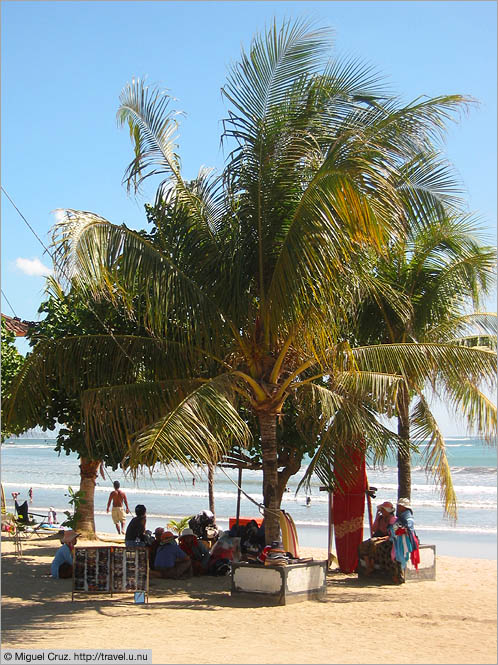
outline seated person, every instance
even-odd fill
[[[398,566],[395,577],[395,583],[404,583],[404,573],[409,557],[417,570],[420,560],[418,539],[414,529],[414,525],[413,512],[411,508],[410,500],[406,498],[400,498],[397,503],[396,512],[396,520],[389,526],[390,542],[392,545],[392,556],[393,562]]]
[[[179,546],[189,557],[192,563],[193,574],[197,576],[206,573],[209,557],[209,552],[205,545],[201,543],[193,533],[192,529],[188,528],[182,531],[179,540]]]
[[[64,531],[61,540],[62,546],[57,551],[51,565],[51,575],[55,578],[71,578],[73,573],[73,551],[79,534],[72,530]]]
[[[214,515],[210,510],[203,510],[189,520],[189,526],[193,531],[195,536],[203,540],[212,541],[218,537],[219,531],[216,525]]]
[[[126,530],[125,537],[125,545],[128,547],[145,546],[146,506],[140,504],[135,507],[135,517],[131,519]]]
[[[373,532],[373,538],[385,537],[389,535],[388,526],[395,522],[394,516],[395,510],[393,504],[387,501],[378,506],[377,514],[372,526]]]
[[[167,531],[161,534],[161,541],[156,553],[154,564],[154,569],[150,572],[151,576],[156,577],[175,579],[183,579],[192,577],[192,562],[186,553],[175,543],[176,537],[172,532]]]
[[[157,527],[154,532],[154,540],[149,547],[149,568],[154,570],[154,565],[155,557],[157,550],[160,545],[160,539],[162,534],[166,530],[162,527]]]
[[[255,520],[251,520],[242,530],[241,534],[232,534],[241,536],[241,551],[248,559],[255,559],[265,546],[265,537],[263,524],[260,528]]]
[[[378,506],[376,517],[372,526],[373,535],[370,539],[363,541],[359,547],[358,552],[359,561],[358,564],[358,574],[368,575],[373,571],[375,567],[379,568],[380,562],[378,559],[384,559],[385,552],[391,547],[389,544],[389,525],[394,523],[396,519],[394,516],[395,509],[391,502],[386,501]]]
[[[402,498],[397,501],[396,518],[393,511],[389,517],[388,530],[388,535],[370,539],[373,544],[373,548],[370,552],[371,561],[366,560],[367,565],[362,567],[361,560],[359,561],[358,574],[369,575],[374,569],[380,573],[389,577],[394,584],[401,584],[405,582],[404,570],[409,557],[411,557],[413,565],[418,566],[418,542],[413,528],[414,524],[409,499]],[[365,544],[363,542],[359,549],[360,560],[362,554],[365,561],[365,551],[361,551]],[[367,557],[370,555],[367,550]]]
[[[225,531],[221,537],[212,548],[208,563],[208,573],[215,576],[228,574],[230,571],[230,565],[231,561],[240,559],[240,538],[232,538],[229,531]]]

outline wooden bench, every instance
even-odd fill
[[[263,601],[270,605],[284,605],[305,600],[323,598],[326,592],[326,583],[327,561],[310,561],[310,562],[271,567],[243,562],[232,563],[232,576],[231,595],[254,599],[256,601]]]
[[[419,546],[420,556],[420,561],[417,572],[409,559],[405,572],[405,581],[436,581],[436,546],[422,544]]]

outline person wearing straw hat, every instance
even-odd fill
[[[389,536],[388,526],[393,523],[397,520],[394,516],[396,510],[391,502],[386,501],[377,506],[377,513],[372,527],[373,533],[373,537],[382,537]]]
[[[192,563],[193,575],[198,576],[207,573],[207,566],[209,559],[209,551],[196,537],[192,529],[186,527],[182,532],[179,538],[179,546],[189,557]]]
[[[160,541],[160,546],[158,547],[154,563],[154,570],[149,571],[152,577],[157,577],[173,579],[184,579],[192,577],[192,562],[185,552],[183,552],[176,542],[176,536],[170,531],[166,531],[161,534]]]
[[[57,551],[51,565],[51,575],[55,578],[68,578],[72,577],[73,571],[73,553],[74,547],[80,534],[73,530],[67,530],[62,533],[61,541],[62,545]]]
[[[407,565],[409,558],[417,570],[420,561],[419,548],[419,542],[414,527],[413,511],[411,507],[410,499],[406,498],[399,498],[397,502],[396,513],[397,518],[394,524],[389,526],[390,540],[392,544],[392,557],[395,561],[397,565],[397,569],[394,581],[398,583],[404,583],[404,571]]]
[[[395,512],[395,508],[391,502],[386,501],[377,506],[377,512],[376,517],[372,526],[372,537],[362,542],[358,549],[358,566],[357,571],[359,575],[369,575],[373,572],[375,568],[380,568],[381,560],[385,557],[385,553],[392,548],[389,542],[389,526],[396,521]]]

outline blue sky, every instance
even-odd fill
[[[186,177],[193,177],[201,165],[221,167],[224,158],[220,148],[221,120],[227,113],[220,94],[228,65],[239,57],[241,45],[248,46],[252,35],[276,19],[308,17],[334,29],[336,53],[360,57],[386,75],[392,87],[407,101],[423,95],[458,93],[472,96],[481,103],[457,124],[449,127],[447,153],[465,183],[469,210],[478,211],[493,242],[496,237],[496,79],[496,2],[464,2],[253,2],[30,2],[2,0],[1,6],[2,28],[1,64],[2,74],[2,184],[42,240],[48,244],[54,209],[67,207],[92,211],[118,223],[124,222],[135,228],[145,227],[143,204],[154,195],[155,183],[151,183],[142,199],[129,198],[120,180],[132,156],[128,132],[118,129],[115,118],[120,90],[133,76],[147,76],[149,81],[169,89],[178,100],[176,107],[186,112],[180,131],[180,152]],[[18,317],[35,321],[43,295],[44,273],[50,266],[50,260],[7,199],[2,194],[2,289]],[[2,296],[2,312],[12,315],[12,310]],[[446,421],[451,433],[458,433],[450,420]]]

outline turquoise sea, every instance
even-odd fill
[[[466,437],[457,437],[445,440],[458,502],[458,518],[455,524],[444,518],[438,490],[426,475],[419,459],[414,455],[412,477],[412,502],[417,531],[422,543],[436,544],[438,553],[444,555],[496,559],[497,549],[497,465],[496,448],[487,446],[477,439]],[[33,502],[30,508],[33,512],[45,513],[52,505],[61,519],[68,506],[67,487],[79,488],[79,469],[76,455],[58,455],[54,450],[54,440],[38,438],[11,438],[2,445],[2,481],[9,510],[13,509],[11,491],[21,492],[21,499],[28,498],[29,487],[33,489]],[[106,502],[114,480],[119,480],[128,497],[130,508],[141,502],[147,506],[148,528],[165,525],[168,520],[195,514],[208,507],[206,476],[200,470],[193,485],[192,475],[170,468],[161,468],[142,476],[135,482],[120,471],[105,470],[106,481],[98,477],[95,498],[96,526],[98,530],[112,532],[114,528],[110,516],[106,514]],[[327,495],[319,490],[319,480],[313,482],[309,507],[304,493],[294,494],[303,472],[290,479],[289,490],[284,496],[282,507],[290,513],[296,523],[301,546],[327,548]],[[237,470],[217,470],[215,476],[215,504],[218,527],[227,528],[229,517],[235,516],[237,495]],[[397,470],[393,462],[388,461],[383,469],[367,469],[369,483],[379,489],[372,505],[396,498]],[[260,471],[243,471],[242,489],[257,502],[262,502]],[[241,516],[258,516],[258,507],[242,495]],[[368,518],[365,510],[365,537],[368,537]]]

